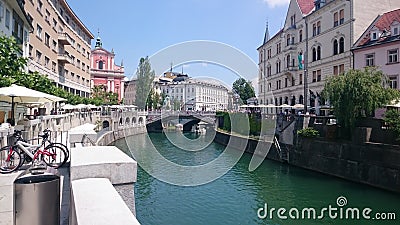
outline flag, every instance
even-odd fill
[[[299,70],[302,70],[303,68],[304,63],[304,59],[302,53],[300,52],[298,56],[298,66]]]

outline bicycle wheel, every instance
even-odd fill
[[[62,147],[55,145],[50,145],[45,147],[44,152],[42,155],[42,160],[49,166],[54,168],[58,168],[64,165],[67,160],[67,156],[68,157],[66,152]]]
[[[58,146],[64,149],[66,153],[66,161],[68,160],[69,156],[69,151],[66,145],[62,144],[63,143],[54,142],[49,145],[50,146]]]
[[[12,150],[11,146],[7,146],[0,149],[0,173],[10,173],[18,169],[21,165],[21,157],[19,152],[14,150]]]

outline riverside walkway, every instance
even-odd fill
[[[58,169],[58,174],[60,178],[60,225],[109,224],[113,224],[116,220],[120,224],[139,224],[135,217],[134,185],[136,178],[137,165],[135,161],[115,147],[111,146],[91,146],[83,147],[80,142],[84,140],[83,136],[87,136],[87,130],[79,134],[79,127],[74,129],[75,131],[70,133],[68,139],[73,147],[70,152],[70,161],[62,168]],[[13,204],[14,192],[14,180],[24,171],[19,171],[9,174],[0,174],[0,225],[9,225],[13,224],[14,208]],[[102,196],[98,196],[94,193],[100,193]]]

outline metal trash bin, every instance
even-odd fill
[[[22,173],[14,182],[14,225],[60,225],[60,176],[46,171],[46,172],[40,174]]]

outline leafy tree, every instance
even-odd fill
[[[112,105],[118,104],[118,95],[117,93],[109,92],[106,91],[107,89],[105,85],[95,85],[92,89],[92,98],[94,102],[94,104],[99,105],[99,104]]]
[[[389,110],[385,113],[384,118],[385,123],[387,123],[389,127],[389,129],[393,131],[397,137],[396,138],[397,141],[400,141],[400,112],[397,110],[392,109],[390,110]]]
[[[27,59],[20,56],[22,52],[15,39],[15,38],[2,35],[0,37],[0,87],[5,87],[9,86],[20,78],[24,78],[26,74],[23,70],[27,63]]]
[[[344,74],[330,77],[325,85],[323,96],[328,99],[333,107],[339,123],[343,129],[345,136],[349,138],[351,130],[355,127],[356,121],[361,117],[365,117],[371,115],[376,109],[389,103],[393,100],[399,97],[399,92],[393,89],[387,88],[387,77],[380,71],[375,68],[369,68],[371,67],[360,70],[351,70]]]
[[[151,65],[149,61],[148,57],[144,58],[141,58],[139,64],[136,74],[137,78],[136,103],[135,101],[136,106],[140,109],[144,109],[148,106],[152,106],[151,105],[152,100],[148,100],[146,99],[151,98],[151,95],[149,95],[152,89],[152,86],[155,75],[155,72],[151,69]]]
[[[247,81],[243,78],[238,78],[233,84],[233,91],[237,93],[240,97],[243,102],[246,103],[246,100],[250,98],[255,97],[255,92],[253,87],[251,83],[251,81]]]

